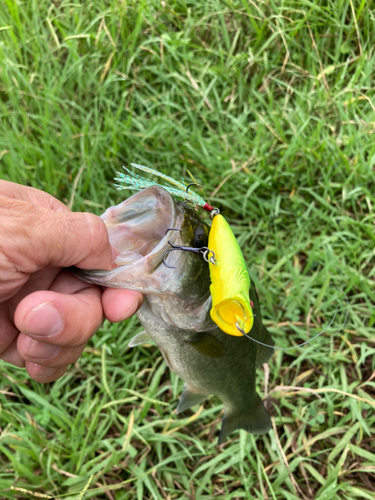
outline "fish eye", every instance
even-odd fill
[[[198,231],[200,232],[196,232],[194,236],[194,240],[193,244],[195,248],[202,248],[207,246],[208,240],[207,235],[202,231]]]

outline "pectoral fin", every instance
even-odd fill
[[[217,338],[212,335],[203,332],[201,333],[197,333],[195,338],[184,342],[188,344],[198,352],[208,357],[217,358],[221,357],[223,354],[223,347],[221,343]]]
[[[144,344],[149,343],[153,343],[153,342],[150,336],[144,331],[142,331],[132,338],[129,343],[129,347],[133,347]]]
[[[176,411],[177,413],[181,413],[191,407],[199,404],[207,398],[208,396],[204,394],[198,392],[192,389],[185,385],[178,404]]]

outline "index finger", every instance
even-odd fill
[[[111,269],[112,259],[112,252],[105,223],[95,214],[65,211],[56,211],[40,206],[33,205],[29,202],[0,195],[0,252],[5,260],[22,273],[31,274],[49,265],[60,267],[68,267],[74,265],[86,269]]]

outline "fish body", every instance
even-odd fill
[[[137,315],[145,331],[135,336],[128,345],[133,347],[152,340],[158,345],[169,368],[177,373],[186,383],[176,411],[181,412],[201,402],[211,395],[217,395],[222,401],[225,409],[219,443],[223,442],[232,431],[241,428],[255,434],[267,432],[270,428],[270,419],[256,390],[256,369],[269,359],[274,349],[259,345],[247,338],[228,335],[213,322],[210,316],[212,305],[209,264],[199,255],[183,251],[173,251],[168,254],[167,261],[173,268],[166,267],[163,263],[163,257],[171,247],[170,243],[180,246],[199,247],[208,245],[209,228],[191,207],[184,203],[175,201],[167,191],[159,186],[151,186],[135,194],[117,206],[109,208],[102,216],[108,230],[110,241],[119,254],[115,260],[116,268],[110,271],[95,270],[89,271],[75,269],[75,273],[86,281],[108,287],[134,289],[144,294],[144,302]],[[251,337],[266,344],[272,344],[271,336],[262,323],[259,301],[253,283],[249,291],[254,313]]]

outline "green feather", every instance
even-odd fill
[[[118,190],[130,189],[135,190],[142,190],[153,185],[157,185],[167,190],[170,194],[184,199],[198,206],[203,206],[207,203],[199,195],[191,191],[186,192],[186,186],[182,183],[162,173],[150,168],[136,164],[131,164],[134,168],[151,174],[161,178],[173,186],[157,183],[139,175],[131,171],[127,168],[123,167],[127,174],[118,172],[119,177],[113,179],[119,182],[119,184],[115,184]]]

